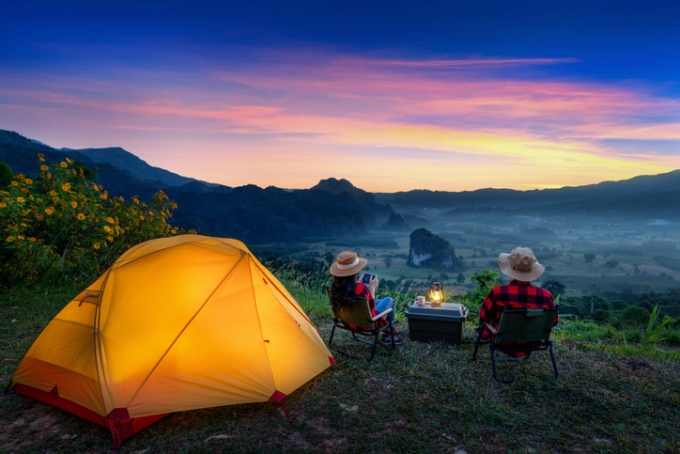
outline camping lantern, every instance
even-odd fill
[[[430,287],[429,297],[431,302],[431,306],[438,306],[442,303],[444,298],[442,286],[439,282],[434,282]]]

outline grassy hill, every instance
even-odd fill
[[[623,341],[613,328],[598,328],[579,322],[562,320],[555,333],[557,359],[561,374],[559,380],[540,380],[551,373],[548,355],[535,354],[527,363],[502,365],[501,374],[514,374],[517,382],[509,386],[494,382],[488,360],[471,361],[474,316],[469,319],[463,346],[407,341],[395,351],[380,350],[371,364],[336,356],[338,363],[287,397],[284,404],[294,421],[290,425],[278,407],[271,404],[237,405],[172,414],[124,442],[121,453],[301,452],[318,453],[370,452],[477,453],[573,453],[672,453],[680,451],[680,436],[676,429],[680,416],[680,356],[677,348]],[[0,452],[113,452],[113,445],[108,430],[57,409],[15,394],[0,398]],[[3,354],[0,370],[0,383],[5,384],[39,332],[78,289],[31,288],[0,295],[0,348]],[[306,285],[294,278],[283,276],[283,281],[300,302],[327,341],[330,328],[330,313],[325,295],[317,287]],[[366,348],[345,339],[348,348]],[[399,314],[407,334],[408,324]]]

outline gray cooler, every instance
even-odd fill
[[[415,302],[409,306],[405,313],[408,320],[410,339],[417,341],[441,341],[452,344],[462,344],[464,336],[464,326],[468,314],[468,310],[464,305],[456,303],[441,303],[441,305],[433,307],[429,301],[423,306],[418,306]]]

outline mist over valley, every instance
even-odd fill
[[[342,179],[329,178],[308,189],[291,190],[273,187],[262,188],[252,185],[232,187],[197,180],[153,167],[121,148],[71,150],[54,148],[10,131],[0,131],[0,157],[14,172],[34,176],[38,173],[37,153],[44,154],[48,162],[58,162],[68,156],[95,170],[98,180],[111,194],[129,199],[134,194],[147,201],[157,190],[162,190],[179,205],[170,222],[204,235],[238,238],[264,259],[275,256],[300,260],[318,260],[347,248],[354,249],[368,257],[370,266],[382,279],[395,281],[406,279],[443,281],[453,292],[462,292],[471,285],[470,276],[485,269],[497,271],[497,255],[519,245],[532,248],[546,269],[542,282],[555,281],[562,285],[566,295],[595,295],[609,297],[625,292],[659,292],[680,287],[680,260],[677,249],[680,218],[680,171],[585,186],[526,191],[490,188],[458,193],[417,190],[395,193],[369,193]],[[417,229],[425,229],[448,242],[463,265],[458,269],[407,266],[410,251],[410,234]]]

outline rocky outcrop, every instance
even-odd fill
[[[435,269],[456,270],[463,269],[464,265],[461,259],[455,255],[455,251],[448,241],[438,236],[423,228],[413,231],[410,235],[410,250],[407,265],[413,267],[425,267]]]
[[[401,215],[395,212],[391,214],[386,224],[383,224],[382,227],[384,230],[395,231],[408,231],[410,228]]]

